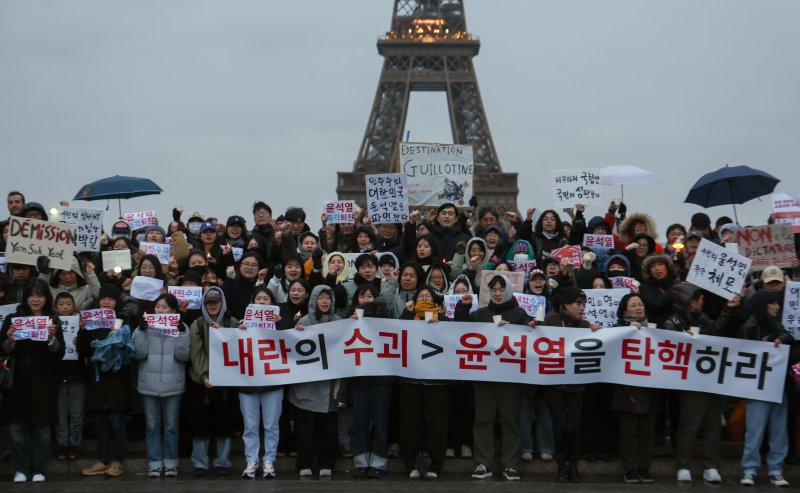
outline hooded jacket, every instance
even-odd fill
[[[699,334],[718,336],[731,336],[730,330],[736,326],[736,318],[730,308],[726,306],[716,321],[709,318],[704,312],[696,313],[690,312],[688,308],[689,302],[703,289],[688,282],[679,282],[672,288],[673,306],[673,311],[671,315],[664,323],[664,329],[685,332],[692,327],[699,327]]]
[[[326,413],[336,411],[339,406],[339,402],[344,398],[342,380],[322,380],[311,382],[295,384],[290,387],[288,393],[288,400],[298,408],[317,413]],[[313,289],[309,298],[309,307],[308,314],[304,316],[297,322],[305,327],[341,320],[334,312],[335,300],[334,290],[330,287],[325,285],[318,285]],[[317,314],[317,299],[322,292],[328,293],[331,298],[331,306],[328,314]]]
[[[442,264],[434,264],[428,270],[425,283],[434,291],[436,295],[442,296],[449,293],[450,289],[450,284],[448,278],[449,274],[449,270],[445,268]],[[434,271],[439,270],[442,274],[444,279],[444,287],[440,289],[433,285],[431,281],[431,277]]]
[[[89,272],[84,275],[79,261],[77,257],[73,256],[71,263],[71,271],[77,275],[76,284],[71,286],[66,286],[59,283],[59,270],[55,270],[49,274],[40,274],[39,277],[49,283],[51,292],[54,299],[60,292],[68,292],[74,299],[76,308],[80,310],[85,310],[90,308],[98,298],[100,287],[100,283],[97,276],[94,272]]]
[[[478,237],[474,237],[466,242],[465,253],[456,253],[451,263],[451,275],[454,279],[463,274],[469,275],[471,284],[475,285],[475,280],[483,269],[487,269],[488,259],[488,246],[483,238]],[[484,253],[483,259],[478,262],[474,270],[470,269],[469,264],[469,254],[471,246],[477,242],[482,245]]]
[[[489,282],[490,286],[495,277],[501,277],[505,282],[505,286],[503,298],[499,304],[490,299],[488,305],[469,314],[470,307],[460,300],[456,306],[453,320],[460,321],[487,322],[492,323],[494,315],[501,315],[503,320],[505,320],[511,324],[522,325],[527,325],[531,318],[524,309],[520,307],[513,295],[513,285],[510,280],[497,273]]]
[[[672,288],[678,280],[672,259],[665,254],[654,254],[649,256],[644,260],[642,268],[642,282],[640,286],[640,294],[645,305],[648,319],[651,322],[663,327],[663,323],[668,319],[672,312],[673,308]],[[650,268],[657,262],[664,262],[668,267],[668,274],[663,280],[658,280],[651,277],[650,272]]]
[[[619,248],[623,249],[632,242],[635,235],[634,230],[634,223],[641,221],[647,226],[647,234],[651,236],[654,240],[658,240],[658,235],[654,219],[648,214],[640,212],[636,212],[628,215],[624,221],[619,226]]]
[[[214,323],[218,324],[222,328],[238,328],[239,322],[227,313],[227,303],[221,288],[212,285],[205,291],[201,304],[202,316],[196,319],[191,325],[189,332],[189,337],[191,364],[189,375],[193,382],[202,383],[209,375],[209,330]],[[205,302],[211,292],[219,293],[221,300],[220,314],[214,319],[211,318],[206,308]]]
[[[135,359],[139,360],[137,389],[140,394],[145,395],[163,397],[179,395],[183,393],[185,387],[186,371],[185,367],[190,358],[190,348],[189,335],[183,322],[178,322],[184,327],[179,332],[177,337],[165,336],[158,330],[139,328],[135,330],[132,338],[136,349]]]

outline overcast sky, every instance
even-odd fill
[[[367,122],[382,63],[374,43],[390,27],[392,0],[221,1],[179,0],[0,0],[0,156],[3,190],[19,189],[48,208],[63,198],[71,198],[85,182],[116,174],[152,177],[166,193],[122,202],[125,213],[154,207],[165,222],[174,204],[223,218],[241,212],[251,223],[250,206],[255,199],[267,200],[277,214],[292,204],[306,207],[312,227],[318,227],[322,201],[335,198],[336,172],[352,170]],[[748,164],[781,178],[777,190],[797,195],[800,172],[800,2],[793,0],[627,0],[466,0],[467,25],[482,44],[475,63],[485,108],[503,171],[519,172],[519,207],[551,208],[550,169],[633,164],[657,173],[661,185],[629,186],[625,194],[630,210],[647,210],[656,216],[660,237],[670,221],[686,222],[700,207],[682,204],[689,187],[703,174],[725,165]],[[444,93],[413,93],[408,126],[413,141],[451,142]],[[763,224],[770,211],[769,198],[738,207],[741,224]],[[708,210],[712,220],[733,210],[728,206]],[[112,203],[105,224],[116,217],[116,203]],[[74,202],[104,209],[106,202]],[[618,189],[608,188],[606,197],[619,196]]]

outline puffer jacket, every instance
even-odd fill
[[[318,381],[296,384],[291,386],[288,393],[288,400],[298,408],[317,413],[326,413],[336,411],[339,406],[339,402],[343,397],[341,393],[342,389],[341,380],[322,380]],[[340,320],[340,317],[333,313],[334,309],[334,291],[331,287],[324,285],[318,285],[313,289],[309,299],[309,305],[308,314],[298,320],[298,325],[309,326]],[[321,292],[327,292],[331,298],[331,308],[329,313],[316,316],[317,300]]]
[[[181,322],[178,337],[165,336],[159,330],[137,328],[133,335],[133,341],[136,349],[135,358],[139,361],[137,389],[140,394],[145,395],[163,397],[178,395],[183,393],[186,381],[186,364],[190,359],[190,347],[189,334],[185,325]]]

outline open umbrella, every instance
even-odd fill
[[[721,205],[733,205],[735,220],[738,225],[738,218],[735,205],[744,203],[750,200],[772,193],[780,180],[765,172],[742,165],[732,167],[726,164],[723,168],[702,176],[691,188],[684,202],[696,204],[705,207],[711,207]]]
[[[628,165],[621,165],[619,166],[611,166],[605,167],[599,170],[600,182],[604,185],[620,185],[621,189],[621,199],[624,199],[624,184],[655,184],[659,183],[658,177],[654,174],[639,167]]]
[[[160,194],[163,190],[150,179],[144,178],[115,175],[111,177],[106,178],[84,185],[75,196],[72,200],[85,200],[87,201],[118,198],[119,215],[122,217],[121,212],[121,199],[125,199],[140,196],[156,194]]]

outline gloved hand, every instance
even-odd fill
[[[322,249],[318,246],[313,250],[312,254],[313,268],[318,271],[322,269],[322,258],[324,253]]]
[[[50,266],[50,259],[46,256],[42,255],[37,258],[37,269],[40,273],[44,274],[48,274],[50,271],[49,264]]]
[[[627,210],[627,206],[622,202],[621,201],[618,207],[618,211],[619,215],[624,216],[626,215]]]
[[[478,201],[476,196],[474,195],[473,195],[468,202],[469,206],[473,207],[477,207],[478,205]]]
[[[175,222],[180,222],[180,220],[182,212],[182,208],[177,207],[172,209],[172,217]]]

